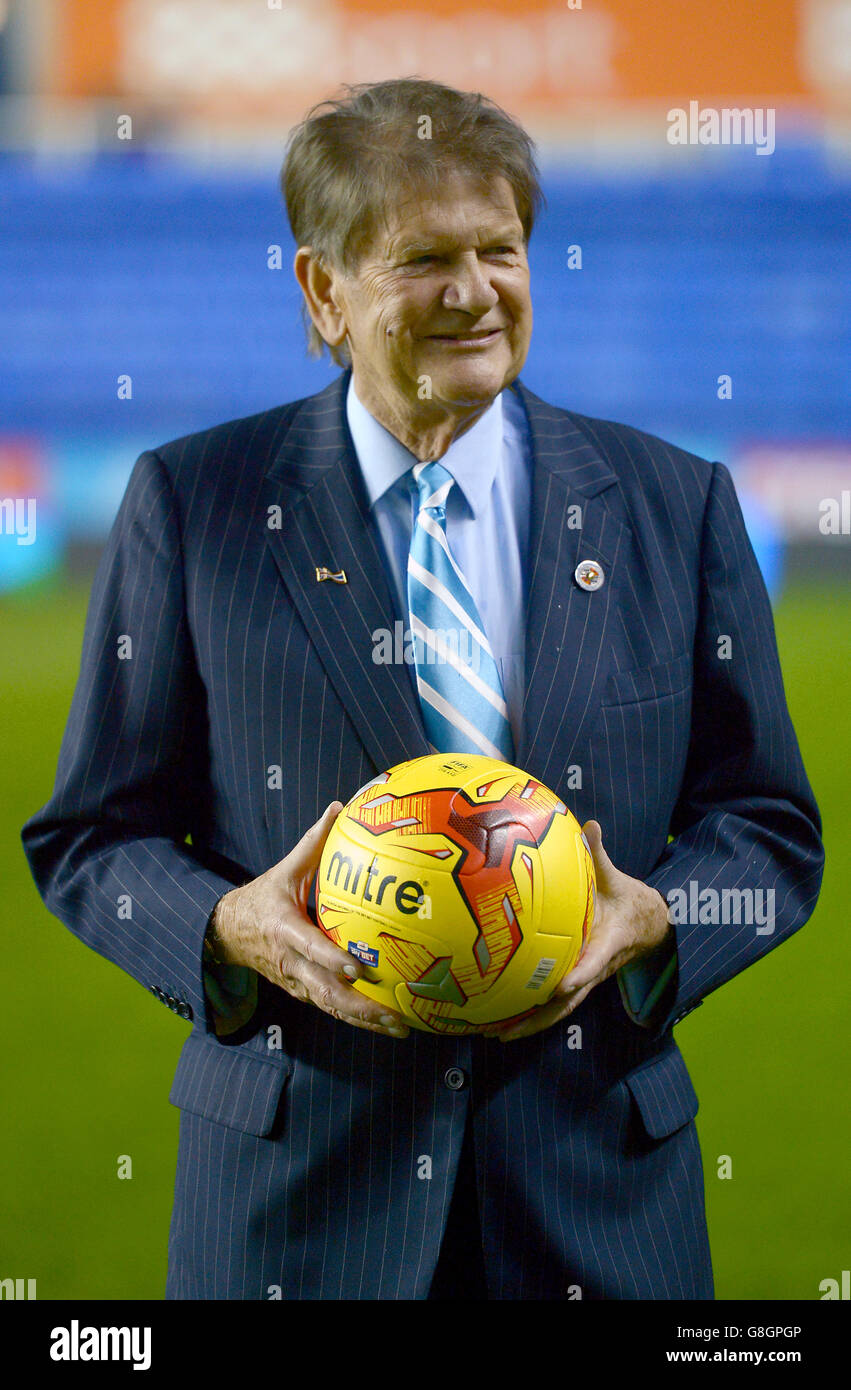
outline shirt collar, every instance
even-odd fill
[[[503,442],[503,400],[501,391],[476,423],[452,443],[440,462],[451,474],[475,517],[486,507],[495,476]],[[416,457],[369,412],[356,394],[351,376],[346,401],[347,420],[365,483],[371,508],[406,473],[417,463]]]

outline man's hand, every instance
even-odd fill
[[[566,1017],[583,1001],[594,987],[608,978],[629,961],[656,951],[671,934],[667,904],[656,890],[616,869],[603,847],[601,829],[597,821],[589,821],[582,827],[595,863],[597,893],[594,919],[584,948],[574,968],[562,979],[549,1001],[516,1027],[494,1033],[504,1042],[538,1033]]]
[[[248,966],[301,1001],[311,1003],[332,1016],[353,1026],[397,1037],[406,1037],[409,1030],[402,1017],[352,988],[350,981],[361,978],[363,971],[353,957],[333,943],[309,918],[307,908],[310,886],[320,861],[323,846],[343,803],[333,802],[285,858],[249,883],[222,896],[214,910],[210,927],[216,957],[221,963]]]

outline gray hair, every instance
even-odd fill
[[[437,195],[448,173],[461,171],[485,187],[501,176],[510,184],[527,243],[543,199],[532,139],[514,119],[482,93],[461,92],[437,82],[414,77],[344,86],[344,96],[316,103],[289,136],[281,177],[281,187],[296,246],[310,246],[321,263],[352,274],[400,191],[420,187]],[[319,357],[327,347],[334,361],[343,367],[351,360],[346,344],[334,348],[326,344],[301,303],[310,355]]]

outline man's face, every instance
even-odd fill
[[[399,201],[388,222],[362,257],[355,274],[337,280],[337,289],[347,328],[356,390],[368,408],[379,401],[392,416],[407,418],[429,414],[426,393],[429,388],[434,407],[460,411],[488,403],[519,374],[528,352],[532,325],[529,273],[523,231],[509,183],[501,177],[486,192],[460,172],[447,178],[439,200],[411,193]]]

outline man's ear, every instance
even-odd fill
[[[338,347],[346,340],[347,328],[343,311],[336,292],[337,276],[333,270],[329,270],[310,247],[299,247],[295,256],[293,266],[295,277],[302,290],[309,313],[318,332],[329,346]]]

